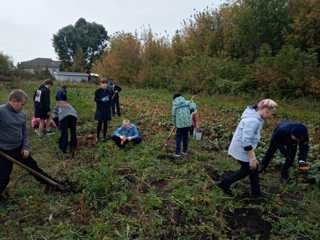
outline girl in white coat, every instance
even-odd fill
[[[232,195],[230,188],[232,184],[248,176],[250,177],[252,195],[259,198],[262,194],[260,189],[258,168],[257,170],[258,163],[255,154],[255,150],[260,140],[262,128],[265,120],[272,117],[275,113],[277,107],[277,103],[270,99],[264,99],[254,106],[248,106],[241,116],[241,119],[233,136],[233,138],[229,147],[228,154],[240,163],[241,167],[239,170],[230,175],[225,177],[218,185],[225,193]]]

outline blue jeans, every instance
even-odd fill
[[[176,154],[180,154],[181,152],[181,143],[183,143],[183,152],[186,153],[187,153],[188,149],[189,135],[190,128],[188,127],[184,128],[177,128],[176,133]]]

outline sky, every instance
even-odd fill
[[[29,0],[27,1],[15,0],[6,1],[2,0],[0,7],[0,52],[10,56],[15,63],[28,60],[39,57],[45,57],[57,59],[57,57],[52,46],[52,40],[53,34],[63,27],[70,24],[74,24],[80,17],[84,17],[88,21],[103,24],[110,36],[114,32],[123,31],[130,32],[139,31],[150,26],[155,33],[173,35],[176,30],[181,28],[183,19],[190,17],[195,11],[205,9],[206,7],[215,8],[219,7],[224,1],[222,0],[122,0]]]

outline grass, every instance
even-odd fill
[[[125,87],[121,97],[124,115],[137,123],[145,139],[141,145],[121,151],[111,142],[101,143],[95,148],[83,148],[78,152],[75,160],[65,161],[61,159],[57,145],[58,134],[40,139],[30,130],[30,136],[34,157],[42,168],[59,179],[70,179],[81,192],[68,195],[46,192],[43,187],[16,166],[9,187],[10,199],[5,207],[0,207],[0,239],[129,239],[309,239],[319,239],[320,191],[318,182],[311,184],[305,182],[311,177],[319,177],[319,171],[316,167],[320,162],[319,136],[316,131],[320,127],[318,102],[309,103],[304,101],[280,102],[281,107],[277,117],[266,124],[263,133],[262,145],[258,152],[259,159],[265,150],[272,130],[278,121],[285,119],[302,121],[310,127],[312,149],[310,155],[313,171],[309,176],[301,176],[294,167],[291,172],[292,181],[286,186],[279,184],[281,156],[277,156],[266,173],[261,176],[262,188],[274,196],[268,201],[258,201],[248,198],[249,188],[248,180],[240,182],[234,186],[235,198],[226,197],[213,185],[213,181],[218,180],[224,173],[237,169],[238,165],[227,157],[226,150],[239,116],[246,105],[255,102],[247,98],[219,96],[201,96],[197,101],[200,109],[201,123],[206,135],[201,142],[191,141],[191,155],[188,160],[177,162],[172,160],[169,153],[173,151],[174,141],[170,144],[168,150],[160,148],[170,129],[171,93],[165,90],[150,90]],[[95,106],[93,101],[94,85],[83,84],[69,86],[69,99],[79,112],[79,135],[84,135],[95,130],[94,114]],[[17,88],[25,89],[31,97],[38,84],[34,82],[16,82],[0,86],[0,102],[5,102],[10,89]],[[32,102],[28,101],[26,110],[28,114],[29,126],[32,113]],[[116,117],[111,124],[112,130],[121,124],[121,119]]]

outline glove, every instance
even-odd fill
[[[109,101],[109,97],[107,96],[101,99],[104,103],[105,102]]]
[[[306,162],[304,160],[300,160],[298,161],[299,167],[302,167],[306,165]]]

